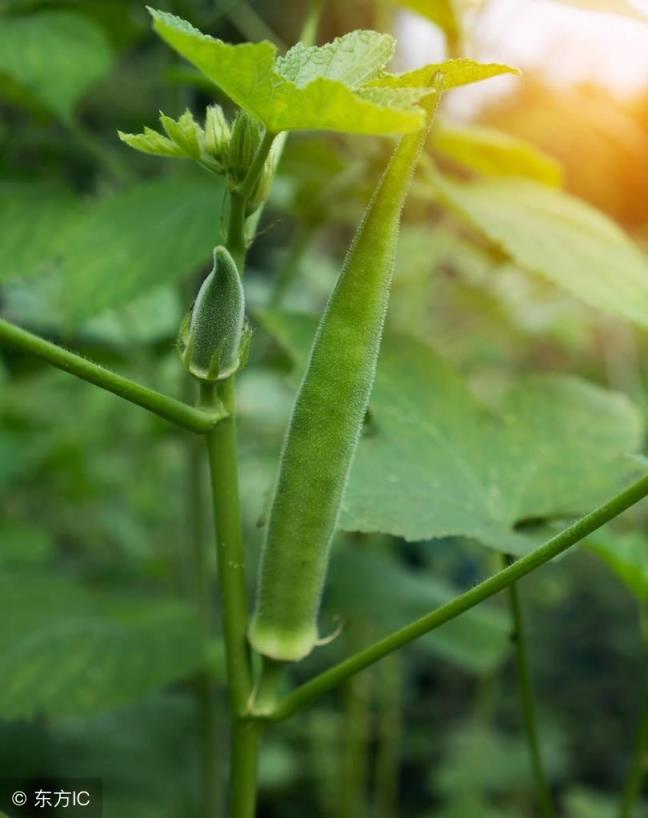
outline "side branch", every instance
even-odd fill
[[[225,410],[203,411],[130,380],[10,323],[0,318],[0,341],[40,358],[57,367],[145,409],[189,431],[200,434],[206,434],[226,415]]]
[[[644,476],[622,492],[517,561],[453,600],[322,673],[299,687],[279,702],[271,714],[262,714],[267,718],[278,721],[288,718],[303,707],[336,687],[355,674],[425,634],[437,628],[491,597],[559,555],[648,495],[648,476]]]

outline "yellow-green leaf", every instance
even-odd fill
[[[332,77],[351,77],[356,85],[358,80],[346,53],[341,49],[325,51],[326,58],[320,61],[299,47],[294,61],[290,53],[278,61],[276,47],[268,41],[232,45],[202,33],[185,21],[168,13],[152,10],[155,31],[173,48],[212,81],[239,106],[255,116],[271,131],[318,129],[370,134],[409,132],[422,126],[424,113],[418,108],[404,110],[377,104],[356,94],[352,86]],[[365,51],[360,51],[356,64],[360,66],[359,75],[367,76],[371,60]],[[382,45],[377,51],[382,55],[373,65],[378,65],[385,53]],[[326,73],[320,76],[314,72],[319,65]],[[307,79],[307,84],[299,85]]]
[[[439,63],[429,64],[414,70],[399,74],[393,74],[385,73],[368,83],[368,87],[404,88],[421,87],[429,87],[433,81],[436,74],[441,71],[443,78],[442,90],[449,90],[453,88],[485,80],[498,75],[520,73],[517,69],[507,65],[496,63],[483,63],[467,58],[458,58]]]
[[[392,53],[393,41],[389,36],[367,31],[353,32],[322,47],[295,46],[285,57],[277,57],[276,47],[269,42],[232,45],[204,34],[185,21],[168,13],[151,10],[155,29],[166,42],[220,88],[231,100],[257,118],[272,132],[292,130],[327,130],[363,134],[404,133],[422,127],[424,112],[417,104],[424,95],[438,91],[430,85],[439,68],[447,74],[443,90],[513,70],[501,65],[482,65],[471,60],[455,60],[400,75],[381,73]]]
[[[562,181],[562,172],[559,163],[525,141],[496,130],[478,126],[457,126],[441,125],[434,131],[433,138],[434,147],[440,154],[481,175],[488,176],[515,176],[528,178],[552,186],[560,186]]]
[[[616,224],[603,214],[581,200],[555,189],[526,180],[495,180],[461,183],[438,177],[433,184],[435,192],[460,219],[473,227],[522,268],[544,276],[592,306],[644,326],[648,326],[648,259]]]

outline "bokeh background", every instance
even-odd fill
[[[226,756],[223,688],[211,711],[201,697],[206,667],[224,684],[220,638],[203,638],[206,611],[217,608],[200,579],[215,574],[212,553],[200,547],[211,535],[200,456],[190,440],[143,412],[7,348],[0,351],[0,771],[7,776],[51,775],[100,777],[104,783],[106,818],[190,818],[203,815],[201,773],[206,718],[216,720]],[[143,3],[126,0],[3,0],[0,4],[0,307],[1,315],[166,392],[191,395],[175,354],[175,334],[214,244],[224,191],[197,170],[130,152],[115,133],[155,125],[159,109],[176,117],[188,106],[198,114],[218,97],[153,36]],[[501,598],[363,674],[295,720],[271,731],[261,758],[261,816],[337,818],[525,818],[536,813],[519,709],[505,600]],[[466,4],[466,54],[524,68],[524,76],[494,79],[451,95],[444,110],[445,122],[474,123],[527,140],[560,164],[566,189],[609,215],[643,247],[648,241],[648,20],[641,21],[642,1],[621,3],[626,16],[593,13],[549,0],[488,0]],[[574,818],[615,817],[642,704],[647,651],[640,620],[648,598],[647,512],[638,509],[619,527],[522,583],[545,759],[561,814]],[[390,325],[435,346],[482,398],[497,394],[527,372],[576,374],[626,395],[646,415],[646,335],[594,309],[467,237],[445,214],[404,227]],[[387,149],[386,140],[312,134],[290,140],[250,261],[248,296],[252,313],[270,302],[312,312],[322,306]],[[301,679],[443,601],[501,565],[499,553],[457,537],[409,543],[394,538],[346,535],[337,543],[323,626],[344,620],[343,634],[294,672]],[[246,534],[255,566],[263,510],[295,384],[290,359],[261,328],[241,384],[242,489]],[[160,0],[160,6],[229,41],[272,39],[284,48],[296,40],[306,8],[301,0]],[[331,0],[325,5],[320,42],[360,26],[390,30],[399,37],[398,68],[445,58],[441,32],[414,12],[380,2]],[[628,559],[609,569],[614,548]]]

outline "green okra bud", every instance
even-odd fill
[[[402,208],[427,130],[403,137],[375,192],[318,327],[309,362],[298,393],[282,452],[263,548],[255,609],[249,631],[249,640],[256,651],[277,661],[297,661],[308,655],[318,641],[317,616],[328,565],[329,551],[353,457],[359,440],[373,382],[387,308]],[[439,96],[438,90],[427,104],[431,116]]]
[[[232,375],[242,364],[246,355],[249,336],[245,319],[245,307],[243,286],[235,263],[227,249],[221,245],[214,249],[214,267],[202,284],[191,311],[186,317],[179,334],[179,350],[185,368],[197,379],[209,381],[222,380]]]
[[[252,117],[246,111],[239,111],[234,120],[232,128],[227,160],[227,167],[232,182],[236,185],[241,183],[244,179],[250,166],[254,160],[262,139],[262,127],[259,121]]]
[[[217,105],[207,107],[206,114],[204,132],[204,148],[207,154],[221,162],[227,151],[231,135],[230,128],[221,106]]]
[[[256,185],[247,203],[247,211],[248,215],[253,214],[266,200],[269,194],[274,178],[277,165],[282,149],[282,145],[279,140],[275,140],[264,165]]]

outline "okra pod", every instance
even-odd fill
[[[348,253],[338,281],[321,319],[285,438],[262,554],[255,610],[249,630],[250,644],[260,653],[278,661],[297,661],[308,655],[318,641],[317,617],[326,575],[330,546],[373,384],[389,296],[402,209],[430,123],[426,129],[403,137],[380,181]],[[428,100],[429,122],[437,102],[438,91]]]

